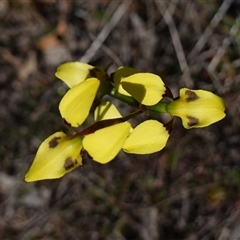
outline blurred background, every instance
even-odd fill
[[[9,240],[53,240],[57,239],[82,240],[178,240],[182,239],[195,240],[240,240],[240,117],[240,41],[239,22],[240,4],[236,1],[218,1],[208,0],[190,1],[130,0],[126,1],[104,0],[78,1],[74,0],[2,1],[0,3],[0,174],[0,239]],[[180,87],[209,90],[223,97],[226,105],[226,118],[212,126],[202,129],[185,130],[178,118],[175,122],[173,131],[166,147],[160,152],[146,156],[130,155],[121,152],[115,160],[106,165],[101,165],[85,158],[83,167],[77,169],[58,180],[25,183],[23,179],[41,142],[54,132],[61,130],[66,131],[58,110],[58,104],[67,89],[65,85],[54,76],[57,66],[66,61],[83,61],[99,67],[105,67],[110,64],[109,71],[114,72],[118,66],[123,65],[158,74],[177,97]]]

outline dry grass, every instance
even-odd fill
[[[240,134],[239,108],[240,104],[240,69],[239,12],[240,4],[235,1],[160,1],[156,0],[128,1],[56,1],[12,1],[0,2],[0,131],[0,239],[9,240],[61,239],[100,240],[183,240],[236,240],[240,238],[240,210],[239,205],[240,187]],[[222,121],[205,129],[185,130],[177,120],[173,132],[166,148],[161,152],[147,156],[133,156],[122,153],[110,164],[100,165],[87,159],[84,166],[76,170],[59,180],[38,182],[33,184],[25,183],[23,177],[32,160],[32,156],[26,157],[35,153],[41,141],[54,132],[64,128],[58,112],[58,104],[66,89],[54,76],[55,69],[60,63],[75,60],[85,61],[97,66],[104,67],[111,63],[109,71],[114,71],[120,64],[159,74],[176,96],[180,87],[186,86],[196,89],[200,88],[210,90],[224,97],[227,109],[227,117]]]

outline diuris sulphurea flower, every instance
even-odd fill
[[[27,182],[49,179],[59,178],[78,167],[82,165],[82,159],[86,153],[90,156],[92,160],[101,164],[106,164],[113,160],[121,150],[129,154],[149,154],[157,152],[163,149],[166,145],[171,133],[174,117],[181,117],[183,126],[188,129],[206,127],[224,118],[225,116],[225,105],[223,99],[209,91],[201,90],[193,90],[185,88],[180,89],[180,96],[174,99],[171,90],[167,87],[159,76],[155,74],[146,72],[142,72],[136,69],[128,67],[120,67],[113,73],[109,75],[105,70],[85,63],[77,62],[71,62],[60,65],[56,72],[56,76],[64,82],[70,88],[60,101],[59,108],[61,116],[65,121],[66,124],[70,129],[73,135],[69,136],[62,132],[56,132],[43,141],[38,150],[34,160],[30,168],[25,177]],[[135,110],[128,115],[122,116],[118,110],[120,104],[115,107],[111,101],[102,100],[105,95],[126,105]],[[167,113],[171,115],[172,119],[167,123],[162,123],[157,119],[152,119],[150,112]],[[92,108],[94,111],[94,123],[88,125],[85,129],[76,131],[72,128],[79,128],[85,121],[91,113]],[[136,127],[132,124],[131,119],[136,117],[140,114],[145,114],[146,119],[142,120]]]
[[[203,90],[191,90],[183,87],[180,91],[180,95],[177,99],[170,102],[167,106],[167,112],[174,116],[179,116],[182,120],[183,126],[188,129],[195,128],[206,127],[224,118],[226,114],[224,113],[225,107],[223,100],[219,97],[211,92]]]

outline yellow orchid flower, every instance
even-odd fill
[[[100,163],[105,164],[112,160],[120,151],[127,137],[130,133],[131,129],[131,125],[127,122],[121,122],[123,123],[118,123],[98,130],[91,134],[85,136],[83,140],[83,147],[94,160]],[[112,119],[116,118],[121,117],[121,115],[113,104],[109,102],[104,102],[96,108],[94,115],[96,121],[107,119]]]
[[[121,84],[124,90],[125,90],[134,98],[140,103],[144,105],[149,106],[157,104],[162,98],[166,90],[166,88],[161,78],[157,75],[150,73],[135,73],[137,74],[133,74],[128,77],[124,78],[121,80]]]
[[[168,123],[164,125],[156,120],[148,120],[141,123],[133,130],[128,120],[141,114],[150,112],[167,113],[181,118],[185,128],[192,128],[205,127],[220,120],[225,117],[225,106],[223,100],[216,95],[210,92],[202,90],[192,90],[185,88],[181,89],[179,98],[169,101],[161,101],[164,95],[172,99],[171,90],[165,85],[160,77],[151,73],[141,73],[135,69],[127,67],[120,67],[113,75],[107,76],[105,71],[85,63],[77,62],[72,62],[59,65],[55,75],[68,85],[70,89],[64,96],[59,105],[59,110],[62,116],[70,126],[77,127],[83,123],[89,114],[91,108],[95,98],[98,93],[105,94],[133,106],[137,110],[123,117],[112,103],[108,102],[103,102],[97,106],[94,112],[94,117],[95,123],[72,136],[68,136],[62,132],[56,132],[43,141],[38,150],[34,160],[30,168],[25,177],[27,182],[49,179],[59,178],[82,164],[82,154],[86,152],[96,161],[102,164],[106,164],[115,158],[121,149],[127,153],[140,154],[150,154],[159,151],[164,148],[169,138],[172,127],[173,119]]]
[[[98,79],[101,81],[105,80],[106,76],[106,73],[101,69],[85,63],[79,62],[66,62],[68,63],[61,64],[57,69],[55,76],[60,79],[67,84],[69,88],[71,88],[75,86],[89,78],[93,77]]]
[[[203,90],[191,90],[183,87],[180,91],[180,96],[178,99],[174,100],[168,104],[166,108],[167,112],[172,115],[180,117],[182,119],[183,125],[186,129],[204,127],[208,126],[213,123],[219,121],[224,118],[226,114],[224,113],[225,107],[223,99],[219,97],[211,92]]]
[[[59,108],[62,118],[64,118],[71,126],[76,127],[77,127],[83,123],[87,117],[98,90],[100,83],[100,81],[96,78],[90,78],[86,80],[73,87],[65,94],[60,103]]]
[[[57,132],[45,139],[40,146],[38,150],[35,158],[30,168],[25,177],[25,182],[30,182],[47,179],[53,179],[62,177],[66,173],[71,171],[82,164],[82,158],[80,155],[80,151],[82,147],[82,140],[79,138],[72,138],[67,136],[62,132]]]
[[[141,154],[148,154],[153,153],[159,151],[163,148],[164,148],[170,135],[168,131],[164,126],[163,124],[155,120],[147,120],[137,126],[132,132],[129,136],[124,143],[123,148],[124,151],[128,153]]]

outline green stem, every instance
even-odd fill
[[[131,105],[135,106],[139,106],[139,102],[135,100],[135,99],[129,96],[124,95],[118,92],[115,88],[111,88],[106,94],[114,98],[122,101]]]
[[[161,113],[168,113],[167,111],[167,107],[168,103],[164,102],[160,102],[155,105],[151,106],[146,106],[146,109],[150,111]]]
[[[106,92],[108,93],[106,94],[116,99],[120,100],[133,106],[139,107],[140,103],[136,100],[133,98],[129,96],[124,95],[120,93],[114,88],[113,88],[109,90],[111,91]],[[167,107],[168,103],[162,102],[160,102],[152,106],[145,106],[146,110],[152,111],[155,112],[163,113],[167,113]]]

